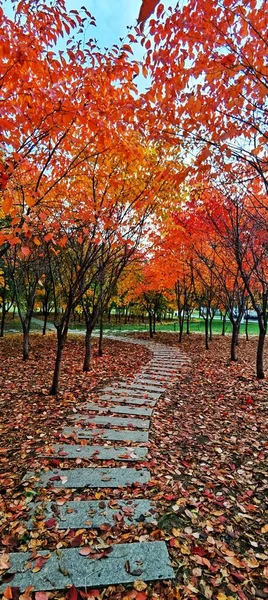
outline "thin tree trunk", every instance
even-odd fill
[[[44,320],[43,325],[42,335],[45,335],[46,333],[47,324],[48,316],[48,312],[46,311],[44,311],[43,316],[44,316]]]
[[[85,351],[83,368],[83,372],[88,372],[90,367],[91,351],[91,342],[92,328],[87,325],[87,327],[85,339]]]
[[[13,311],[13,317],[12,315],[13,321],[15,319],[16,307],[15,305]]]
[[[231,347],[231,361],[237,361],[236,352],[237,341],[238,331],[238,326],[236,322],[232,322],[232,328]]]
[[[4,305],[3,304],[2,311],[1,322],[0,337],[3,337],[4,335],[4,329],[5,319],[7,312],[5,309]]]
[[[226,315],[227,317],[226,312],[223,316],[221,313],[222,323],[222,331],[221,335],[224,336],[225,336],[226,324]]]
[[[153,316],[153,332],[155,335],[156,331],[156,315],[154,311]]]
[[[99,337],[98,354],[100,357],[103,356],[103,314],[101,314],[100,317]]]
[[[209,320],[207,316],[205,319],[205,347],[207,351],[209,348]]]
[[[190,316],[191,315],[187,314],[186,327],[186,334],[189,335],[190,333]]]
[[[182,314],[180,312],[179,317],[179,340],[178,340],[180,344],[182,342],[183,332],[184,318]]]
[[[257,351],[256,364],[256,374],[258,379],[264,379],[265,377],[263,365],[263,355],[264,345],[266,333],[266,329],[264,325],[259,321],[259,327],[260,329],[259,334]]]
[[[248,326],[248,317],[246,320],[245,327],[246,341],[249,341]]]
[[[60,372],[61,368],[62,356],[66,341],[67,337],[67,332],[62,332],[58,327],[57,332],[57,351],[55,364],[52,385],[50,391],[50,395],[56,395],[58,391],[59,386]]]
[[[209,318],[209,339],[211,342],[212,338],[212,330],[213,320],[214,316],[213,316]]]
[[[152,319],[152,315],[149,311],[149,332],[150,338],[153,338],[153,326]]]
[[[29,356],[29,323],[27,322],[25,323],[23,323],[23,361],[24,361],[28,360]]]

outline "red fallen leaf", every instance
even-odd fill
[[[164,497],[165,500],[170,500],[170,501],[174,500],[177,496],[175,494],[169,493],[171,494],[165,494]]]
[[[180,542],[175,538],[173,538],[169,540],[169,545],[172,547],[180,547]]]
[[[201,547],[195,546],[191,548],[191,554],[200,556],[202,557],[206,555],[208,553]]]
[[[35,595],[35,600],[49,600],[49,596],[47,592],[36,592]]]
[[[72,539],[70,543],[71,547],[76,547],[80,546],[83,541],[83,537],[82,534],[80,534],[78,535]]]
[[[48,559],[49,558],[49,554],[47,557],[38,557],[34,562],[34,568],[38,568],[36,567],[42,568]]]
[[[57,524],[55,519],[53,518],[51,518],[46,521],[45,522],[44,524],[46,528],[50,529],[55,527],[56,525]]]
[[[60,481],[61,479],[62,478],[58,475],[54,475],[50,477],[49,480],[50,481]]]
[[[77,588],[73,585],[72,586],[68,591],[66,595],[66,600],[78,600],[79,596],[78,597],[78,592]]]

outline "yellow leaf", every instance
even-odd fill
[[[38,247],[41,243],[40,240],[36,237],[35,236],[33,240],[34,242]]]
[[[261,529],[261,533],[268,533],[268,524],[264,525]]]
[[[217,600],[227,600],[227,597],[225,593],[223,592],[219,592],[217,595]]]
[[[133,586],[135,590],[140,592],[145,590],[147,588],[147,584],[143,581],[140,581],[138,580],[134,582]]]
[[[229,556],[225,556],[224,559],[229,563],[238,568],[243,568],[243,566],[242,564],[237,558]]]

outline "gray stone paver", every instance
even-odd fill
[[[104,524],[114,525],[123,524],[128,526],[142,522],[150,523],[155,522],[156,516],[156,511],[150,500],[144,500],[124,501],[120,500],[104,501],[67,501],[63,506],[59,506],[54,502],[49,502],[43,507],[39,504],[33,504],[28,507],[32,516],[30,520],[26,523],[27,527],[31,530],[35,527],[34,522],[34,517],[42,515],[45,520],[54,518],[59,529],[76,529],[85,528],[92,529],[97,528]]]
[[[12,586],[19,588],[22,593],[28,585],[34,585],[34,591],[45,591],[65,589],[69,586],[73,585],[78,588],[84,589],[90,587],[113,585],[119,583],[130,583],[140,579],[145,581],[174,578],[174,572],[170,565],[170,561],[165,542],[158,541],[114,545],[106,558],[91,558],[80,554],[81,548],[66,548],[53,552],[37,550],[40,557],[49,556],[42,568],[37,572],[33,574],[34,562],[30,552],[11,553],[9,557],[11,566],[8,572],[16,574],[12,580]],[[9,584],[0,584],[0,591],[3,592]],[[130,569],[126,569],[127,563]]]
[[[160,394],[164,392],[166,386],[162,385],[158,385],[144,382],[143,380],[134,380],[136,381],[131,384],[131,389],[139,389],[146,392],[151,392],[160,393]]]
[[[116,488],[122,486],[126,486],[135,483],[143,484],[150,480],[150,472],[146,469],[137,470],[133,468],[103,468],[99,467],[97,468],[80,468],[64,470],[58,469],[51,471],[47,471],[38,473],[30,472],[24,477],[24,481],[27,481],[33,477],[36,487],[44,487],[48,486],[71,489],[88,487],[91,488]]]
[[[148,431],[136,430],[103,430],[94,428],[90,429],[73,428],[69,427],[68,428],[64,428],[63,433],[65,435],[69,435],[73,433],[80,439],[90,439],[100,437],[104,440],[119,441],[130,441],[138,443],[141,442],[148,442]]]
[[[56,444],[51,447],[52,451],[48,456],[57,456],[63,459],[65,458],[74,459],[80,458],[81,459],[85,458],[89,459],[94,458],[100,460],[111,460],[130,461],[145,460],[147,453],[147,448],[141,447],[137,447],[133,448],[129,447],[124,447],[114,448],[111,446],[106,447],[99,445],[82,445],[60,444]]]
[[[112,386],[105,387],[102,391],[104,394],[109,393],[121,395],[128,395],[131,393],[135,398],[135,395],[141,398],[142,395],[147,397],[151,399],[158,399],[162,391],[161,389],[161,392],[157,392],[143,389],[144,390],[140,390],[135,387],[135,385],[131,384],[130,383],[127,387],[126,383],[121,385],[116,387],[116,386],[112,387]]]
[[[133,404],[139,406],[145,406],[154,407],[156,403],[156,400],[152,400],[146,397],[144,398],[136,396],[128,395],[127,394],[123,395],[114,395],[106,393],[103,395],[99,395],[99,400],[107,402],[108,401],[129,404]]]
[[[104,412],[124,414],[131,415],[135,415],[146,416],[150,417],[152,413],[152,408],[143,407],[139,408],[127,406],[118,406],[114,404],[107,406],[91,403],[90,403],[85,406],[85,409],[89,411]]]
[[[123,418],[103,415],[97,416],[84,415],[82,418],[83,421],[88,421],[88,424],[98,425],[102,425],[106,427],[123,427],[121,428],[131,427],[141,429],[149,429],[150,421],[146,419],[140,419],[133,417],[121,417]],[[82,421],[79,415],[74,418],[78,421]]]

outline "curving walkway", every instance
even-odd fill
[[[118,467],[95,467],[68,469],[56,469],[39,473],[29,472],[24,479],[34,482],[35,487],[71,489],[105,488],[109,496],[109,488],[126,488],[130,490],[129,498],[117,500],[114,507],[108,497],[106,501],[68,501],[55,512],[55,503],[49,502],[44,510],[46,520],[52,519],[59,529],[75,529],[96,528],[108,523],[111,527],[122,520],[127,525],[156,522],[156,508],[152,502],[146,499],[132,499],[131,494],[131,485],[147,486],[152,474],[141,465],[147,457],[150,421],[153,409],[160,396],[165,393],[166,387],[176,379],[175,372],[188,361],[177,349],[148,341],[115,336],[116,340],[146,346],[153,352],[152,358],[134,378],[102,388],[96,401],[84,404],[81,414],[75,413],[73,426],[66,427],[62,433],[63,443],[54,445],[51,455],[65,460],[79,458],[97,461],[112,460],[124,464]],[[32,571],[36,559],[28,552],[10,553],[10,567],[8,573],[15,575],[9,584],[23,591],[29,586],[34,586],[35,591],[61,590],[72,585],[78,588],[105,586],[122,583],[132,583],[137,580],[149,581],[174,578],[165,541],[150,541],[114,545],[102,558],[95,558],[92,548],[65,548],[51,552],[38,550],[38,556],[45,558],[42,567],[37,573]],[[37,503],[31,507],[31,515],[27,524],[29,530],[34,529],[34,516],[40,509]],[[8,584],[0,583],[0,591],[4,591]],[[83,443],[72,443],[75,435],[75,441],[83,440]],[[93,553],[93,557],[89,558],[89,551]]]

